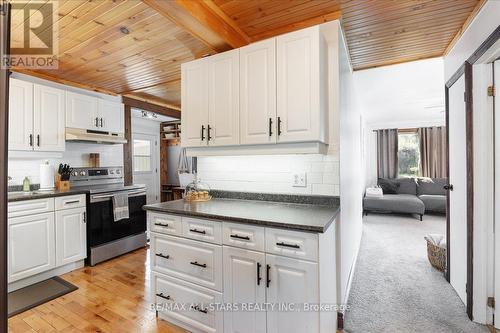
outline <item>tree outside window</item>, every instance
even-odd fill
[[[420,139],[418,133],[415,131],[400,131],[398,134],[398,167],[399,177],[415,177],[419,176],[420,172]]]

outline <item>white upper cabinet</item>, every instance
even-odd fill
[[[9,150],[32,150],[33,134],[33,84],[29,82],[19,80],[11,78],[9,88]]]
[[[209,145],[219,146],[236,145],[239,143],[239,49],[234,50],[215,55],[208,58],[209,76],[209,113],[207,131],[207,139]]]
[[[99,113],[99,130],[115,133],[124,133],[124,104],[107,100],[99,99],[98,107]]]
[[[33,123],[34,137],[34,149],[44,151],[65,151],[65,91],[56,88],[34,84],[34,119]]]
[[[276,143],[276,39],[273,38],[240,48],[240,140],[241,144],[253,144]]]
[[[182,116],[182,121],[181,142],[183,147],[197,147],[207,145],[208,106],[208,59],[205,58],[182,64],[181,71],[181,94]]]
[[[259,153],[259,148],[264,151],[309,152],[314,153],[325,152],[328,141],[328,115],[330,110],[334,114],[336,102],[329,107],[330,98],[338,86],[329,72],[329,60],[328,53],[331,48],[332,68],[334,68],[335,50],[338,50],[335,25],[326,23],[248,45],[243,47],[190,62],[182,65],[182,146],[192,148],[210,146],[224,147],[220,149],[192,149],[191,151],[200,154],[214,152],[231,153],[248,152]]]
[[[116,133],[124,133],[124,107],[122,103],[102,99],[92,96],[71,92],[67,92],[66,101],[66,127],[73,128],[97,130],[102,131]]]
[[[56,152],[65,150],[65,106],[64,104],[65,94],[64,90],[32,83],[16,79],[10,78],[9,104],[10,108],[9,117],[9,150],[20,150],[31,151],[31,150]]]
[[[325,135],[322,126],[326,126],[327,98],[326,92],[327,84],[327,65],[323,62],[326,58],[326,43],[322,37],[319,25],[283,35],[276,38],[277,46],[277,106],[278,128],[278,142],[326,141]]]
[[[94,97],[72,92],[66,92],[66,127],[84,129],[97,129],[99,125],[98,110],[98,99]]]

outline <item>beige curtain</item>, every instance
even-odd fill
[[[420,138],[421,174],[423,177],[438,178],[446,178],[447,176],[446,171],[447,160],[446,151],[446,127],[440,126],[442,127],[435,127],[419,128],[418,131]]]
[[[377,142],[378,178],[397,178],[398,172],[398,129],[382,129],[377,131]]]

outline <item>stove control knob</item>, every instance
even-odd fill
[[[85,176],[86,174],[86,172],[84,171],[80,171],[80,176]]]
[[[120,174],[121,172],[118,168],[116,171],[116,174]]]
[[[73,171],[72,175],[74,176],[78,176],[79,173],[77,171]]]
[[[110,170],[110,174],[114,174],[114,170]]]

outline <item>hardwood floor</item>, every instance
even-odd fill
[[[146,274],[149,264],[148,250],[142,249],[98,265],[94,267],[87,267],[61,276],[66,280],[78,286],[78,290],[10,318],[8,322],[9,332],[13,333],[32,332],[108,332],[112,333],[131,332],[150,332],[185,333],[186,331],[165,321],[156,318],[155,313],[151,308],[152,297],[150,292],[151,282]]]

